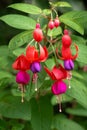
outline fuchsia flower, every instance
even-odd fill
[[[35,86],[37,83],[38,76],[37,73],[41,71],[41,66],[40,62],[44,62],[48,57],[48,52],[46,47],[44,46],[43,48],[39,43],[39,51],[33,46],[28,46],[26,50],[26,57],[28,61],[30,64],[30,69],[33,73],[33,75],[32,80],[34,84],[35,82]],[[35,91],[37,91],[37,86],[36,86]]]
[[[55,81],[52,86],[51,89],[51,90],[54,95],[58,95],[58,96],[66,92],[67,88],[67,86],[62,80],[67,78],[67,72],[60,64],[58,67],[56,66],[53,67],[52,71],[50,70],[46,67],[44,67],[45,70],[50,77],[51,79]],[[61,108],[61,103],[59,103],[59,111],[61,112],[62,111]]]
[[[58,95],[66,92],[67,88],[66,85],[62,80],[67,78],[67,73],[65,69],[60,65],[59,66],[59,67],[54,66],[51,72],[48,68],[44,67],[45,70],[50,77],[51,79],[57,81],[52,85],[52,89],[51,89],[54,95]]]
[[[26,85],[28,84],[30,80],[30,75],[25,71],[28,70],[29,70],[30,66],[30,64],[27,59],[24,55],[20,55],[15,61],[12,65],[13,69],[18,70],[19,70],[19,71],[16,76],[16,81],[19,85],[18,86],[22,93],[22,100],[20,101],[24,102],[24,98],[25,86]]]
[[[28,46],[26,50],[26,57],[28,61],[30,64],[31,71],[35,73],[35,72],[39,72],[41,69],[41,67],[40,62],[44,62],[47,58],[48,56],[48,52],[46,47],[44,46],[43,48],[39,43],[39,50],[41,51],[39,51],[33,46]]]

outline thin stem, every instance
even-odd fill
[[[26,47],[26,48],[34,42],[34,39],[32,39],[28,44]]]
[[[55,51],[54,46],[53,47],[51,40],[52,42],[52,35],[50,38],[50,44],[52,48],[54,55],[56,64],[58,64],[57,61],[57,59]]]
[[[59,95],[55,98],[57,98],[57,102],[59,103],[59,112],[62,112],[61,100],[61,95]]]
[[[21,96],[22,96],[21,101],[23,104],[24,100],[24,93],[25,89],[24,91],[24,85],[22,85]]]
[[[57,11],[53,8],[52,9],[56,14],[57,18],[58,16],[58,15]]]

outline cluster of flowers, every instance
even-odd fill
[[[16,76],[16,81],[19,85],[19,87],[23,94],[25,91],[25,85],[29,83],[30,79],[30,76],[28,72],[26,71],[31,70],[33,73],[33,78],[32,78],[34,83],[38,82],[37,81],[38,76],[38,72],[40,72],[42,67],[41,66],[41,62],[43,62],[47,60],[48,56],[48,51],[46,46],[41,47],[43,46],[40,43],[43,39],[44,38],[43,33],[40,27],[40,24],[38,23],[37,22],[36,27],[33,32],[33,37],[34,39],[37,43],[37,47],[36,47],[33,45],[28,45],[26,48],[26,53],[25,55],[23,54],[18,57],[14,62],[12,66],[14,68],[12,69],[18,70],[18,72]],[[61,50],[59,50],[59,48],[56,49],[55,54],[62,60],[64,60],[64,67],[60,64],[55,65],[52,69],[53,70],[50,70],[46,67],[44,67],[44,69],[49,76],[54,82],[51,88],[53,94],[58,96],[66,92],[67,88],[68,88],[66,84],[63,80],[66,79],[70,79],[71,77],[71,71],[74,67],[74,60],[77,58],[78,54],[78,47],[75,43],[74,45],[76,49],[76,55],[73,56],[71,50],[71,46],[72,40],[70,36],[69,35],[69,31],[65,29],[64,32],[64,36],[63,34],[62,39]],[[57,16],[56,19],[54,21],[50,20],[48,24],[48,28],[52,30],[55,26],[56,28],[61,24]],[[59,55],[59,51],[60,52],[62,56]],[[59,111],[61,112],[61,105]],[[22,97],[22,103],[23,101],[23,95]],[[34,89],[37,91],[37,88]]]

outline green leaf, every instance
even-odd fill
[[[86,41],[82,38],[78,36],[72,35],[73,42],[77,44],[79,49],[78,58],[76,60],[83,63],[87,64],[87,57],[86,59],[87,55],[87,46],[85,45]]]
[[[62,30],[61,27],[57,27],[59,28],[55,28],[52,30],[49,29],[48,32],[48,34],[46,35],[51,36],[56,36],[62,34]]]
[[[66,112],[73,115],[80,116],[84,116],[85,117],[86,116],[87,118],[87,109],[77,108],[72,108],[74,109],[69,108],[65,110],[67,111]]]
[[[7,7],[10,7],[14,9],[16,9],[23,12],[33,14],[40,14],[42,12],[40,8],[34,5],[22,3],[15,3],[17,4],[13,4]]]
[[[64,1],[60,2],[56,2],[55,4],[52,4],[56,7],[71,7],[71,5],[67,2],[62,2]]]
[[[23,48],[19,48],[15,50],[14,49],[13,54],[16,56],[18,56],[22,54],[25,54],[25,49]]]
[[[87,97],[87,89],[84,83],[73,78],[72,77],[71,84],[71,88],[67,90],[66,94],[70,96],[70,97],[74,97],[72,98],[77,99],[75,100],[85,108],[87,108],[87,99],[86,101]]]
[[[76,31],[83,35],[84,34],[84,30],[82,26],[79,24],[75,22],[71,19],[68,19],[68,16],[67,18],[63,18],[61,15],[60,20],[60,21],[64,23],[66,25],[70,27]]]
[[[36,22],[31,18],[29,17],[17,14],[18,15],[14,14],[10,14],[0,17],[0,20],[4,21],[5,23],[13,27],[18,29],[22,29],[27,30],[34,29],[35,27]]]
[[[10,40],[9,45],[10,50],[12,50],[16,49],[21,46],[27,43],[29,43],[32,38],[32,31],[31,30],[29,31],[25,31],[17,35]]]
[[[62,116],[58,116],[60,115],[56,116],[55,116],[53,120],[52,126],[52,130],[55,130],[53,129],[58,130],[84,130],[84,128],[80,126],[80,125],[73,121],[66,118]]]
[[[0,48],[0,57],[5,56],[7,56],[9,53],[8,46],[4,45],[1,45]]]
[[[12,78],[12,75],[8,72],[4,71],[0,71],[0,79],[7,78]]]
[[[66,13],[61,16],[60,17],[60,21],[67,25],[76,31],[83,35],[84,34],[84,30],[82,24],[86,23],[87,21],[87,11],[71,11],[67,13]]]
[[[51,10],[49,9],[44,9],[43,12],[43,14],[47,15],[51,14]]]
[[[46,97],[41,97],[37,100],[32,99],[31,102],[31,122],[33,130],[50,130],[51,128],[52,114],[53,114],[52,107],[50,103],[50,98]]]
[[[79,78],[80,79],[84,79],[84,76],[78,72],[74,71],[72,73],[73,76]]]
[[[45,65],[50,69],[52,69],[55,64],[55,62],[53,58],[50,58],[45,61]]]
[[[25,101],[24,103],[21,103],[21,98],[17,97],[9,96],[4,97],[1,101],[0,99],[0,114],[5,117],[19,119],[30,120],[31,116],[30,105],[30,103]]]

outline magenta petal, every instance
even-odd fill
[[[66,92],[67,88],[67,85],[62,81],[56,81],[52,86],[52,88],[51,89],[53,94],[56,95],[62,94]]]
[[[19,71],[16,76],[16,82],[20,84],[28,84],[28,83],[30,80],[30,76],[27,72],[23,71]]]

